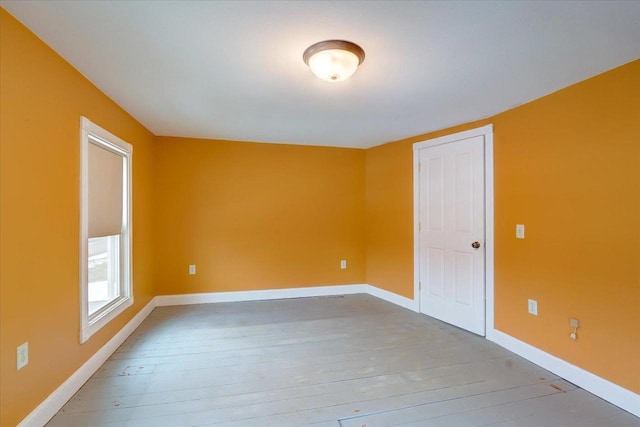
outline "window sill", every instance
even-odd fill
[[[89,320],[87,324],[83,324],[81,330],[80,343],[86,342],[89,338],[112,320],[122,313],[122,312],[133,304],[133,297],[126,297],[115,301],[108,310],[105,311],[94,318]]]

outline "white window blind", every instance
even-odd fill
[[[89,166],[88,187],[88,238],[94,238],[120,234],[123,226],[123,176],[125,159],[122,154],[113,151],[90,137],[88,147],[88,160]]]

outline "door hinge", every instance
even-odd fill
[[[421,163],[419,163],[418,168],[419,172],[421,172]]]
[[[420,232],[421,230],[421,222],[419,222],[419,228],[418,226]]]
[[[422,288],[421,283],[419,280],[419,289],[421,292]]]

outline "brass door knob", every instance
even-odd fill
[[[476,249],[480,248],[481,245],[480,242],[476,241],[471,244],[472,248]]]

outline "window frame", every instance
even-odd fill
[[[81,117],[80,136],[80,299],[80,343],[84,343],[94,334],[133,304],[133,291],[132,268],[133,263],[132,242],[132,161],[133,147],[128,143],[93,123],[85,117]],[[120,276],[120,296],[89,316],[88,289],[88,244],[89,232],[88,225],[89,207],[88,186],[89,170],[89,144],[94,144],[122,156],[126,160],[123,169],[123,219],[122,230],[120,234],[119,258]]]

